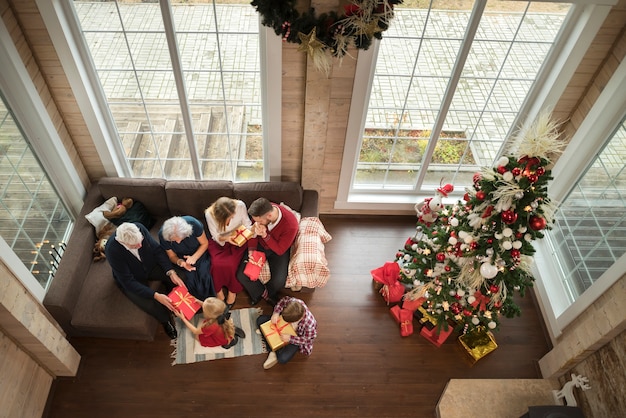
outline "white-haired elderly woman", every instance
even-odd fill
[[[197,219],[191,216],[175,216],[165,221],[158,234],[161,245],[166,252],[171,262],[185,271],[186,278],[185,282],[190,293],[198,299],[203,300],[210,296],[216,296],[210,271],[211,263],[208,251],[208,239],[202,223]]]

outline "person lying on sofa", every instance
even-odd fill
[[[171,300],[167,295],[175,286],[186,286],[174,269],[165,251],[160,245],[150,234],[146,227],[139,223],[122,223],[116,230],[108,241],[105,248],[106,258],[111,266],[114,279],[121,290],[135,305],[158,320],[162,325],[166,334],[173,340],[178,336],[171,317],[170,312],[175,310]],[[167,289],[166,294],[157,292],[148,286],[147,281],[162,281]]]
[[[278,294],[285,286],[288,273],[288,268],[290,257],[290,249],[298,231],[298,220],[292,212],[284,206],[273,203],[265,198],[259,198],[250,205],[248,212],[254,222],[252,230],[256,236],[248,241],[248,254],[244,256],[237,272],[237,278],[249,295],[252,305],[257,304],[262,297],[272,306],[276,304]],[[270,270],[270,279],[265,285],[256,278],[250,278],[244,273],[251,251],[263,251]]]

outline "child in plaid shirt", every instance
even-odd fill
[[[281,339],[288,344],[278,350],[270,352],[267,359],[263,365],[264,369],[268,369],[279,363],[288,363],[298,350],[305,355],[310,355],[313,348],[313,342],[317,335],[317,323],[313,315],[302,300],[289,296],[285,296],[275,305],[272,316],[262,315],[257,319],[257,327],[269,320],[275,325],[281,315],[285,321],[290,323],[298,336],[293,336],[286,334],[280,334]]]

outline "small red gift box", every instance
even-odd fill
[[[446,331],[445,326],[440,329],[438,334],[436,327],[431,329],[426,327],[422,327],[420,331],[420,335],[421,335],[437,347],[440,347],[447,339],[453,331],[453,329],[449,324]]]
[[[281,334],[288,334],[293,336],[297,336],[297,335],[291,324],[286,322],[281,316],[278,321],[275,325],[271,323],[271,320],[261,324],[260,328],[262,332],[272,351],[275,351],[281,348],[287,344],[280,337]]]
[[[189,320],[200,310],[202,306],[193,295],[191,295],[185,287],[181,286],[176,286],[168,295],[171,300],[174,307],[183,313],[185,317]]]
[[[253,250],[255,251],[250,251],[247,263],[244,270],[244,274],[249,277],[253,281],[259,280],[258,279],[262,268],[265,263],[266,259],[265,253],[261,251]]]
[[[243,225],[241,225],[231,233],[231,237],[236,244],[236,245],[240,247],[244,244],[251,238],[253,237],[253,233],[247,228]]]
[[[393,316],[396,322],[400,324],[400,330],[401,336],[405,337],[410,335],[414,333],[413,324],[413,312],[409,310],[400,308],[400,305],[394,305],[390,310],[391,315]]]

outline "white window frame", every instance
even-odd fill
[[[557,202],[562,201],[569,193],[604,146],[607,140],[626,115],[626,59],[619,66],[572,138],[567,148],[552,169],[553,179],[549,186],[550,198]],[[571,304],[560,275],[553,260],[555,256],[547,240],[542,240],[535,243],[536,251],[533,272],[536,279],[536,290],[541,310],[553,340],[600,296],[626,273],[626,254],[622,256],[611,266],[581,295]]]
[[[0,74],[0,86],[8,105],[34,152],[68,212],[75,218],[81,210],[86,191],[60,138],[44,104],[14,44],[4,21],[0,19],[0,60],[3,64]],[[0,238],[0,261],[5,264],[37,300],[41,302],[45,294],[45,290],[1,236]]]
[[[70,2],[63,0],[36,0],[42,16],[65,72],[99,156],[105,170],[106,176],[115,177],[130,177],[132,173],[119,140],[113,117],[110,112],[105,95],[101,87],[85,41],[82,36],[78,19]],[[264,172],[265,180],[280,179],[281,167],[281,110],[282,99],[281,95],[267,93],[281,91],[282,57],[282,40],[269,28],[261,25],[259,20],[259,34],[261,53],[261,63],[262,103],[265,109],[263,116],[264,132]]]
[[[429,196],[425,195],[417,195],[411,191],[391,192],[387,191],[373,192],[354,191],[352,184],[355,175],[369,98],[371,92],[380,41],[376,39],[368,50],[359,50],[354,85],[366,88],[354,89],[349,116],[337,197],[333,207],[338,210],[365,211],[384,211],[388,213],[404,213],[413,211],[416,203]],[[536,81],[519,113],[529,120],[533,119],[544,109],[553,108],[562,94],[592,41],[605,19],[615,1],[611,0],[587,4],[573,4],[560,34],[554,45],[554,51],[540,71]],[[458,196],[454,195],[443,203],[453,203],[458,200]],[[525,120],[519,120],[516,125],[520,126]],[[456,192],[459,196],[463,194],[462,190]]]

